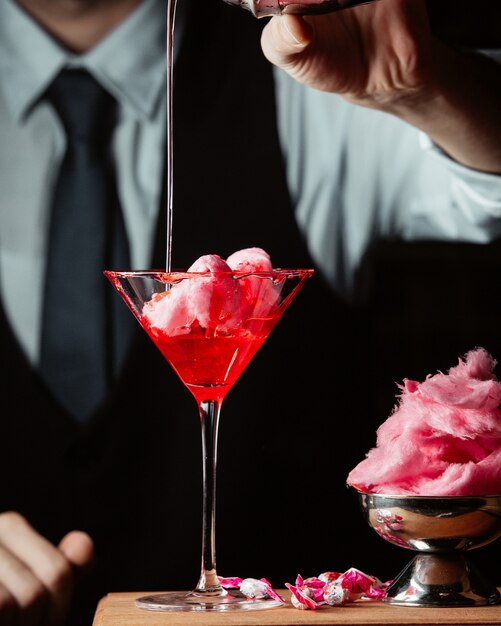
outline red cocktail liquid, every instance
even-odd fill
[[[141,320],[143,327],[155,344],[186,386],[196,398],[197,402],[215,400],[222,400],[265,340],[281,314],[277,311],[277,316],[261,320],[252,319],[252,329],[238,328],[222,333],[197,326],[191,329],[189,333],[171,336],[157,327],[152,327],[146,319]]]

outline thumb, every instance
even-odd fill
[[[79,573],[84,573],[90,568],[94,560],[94,545],[90,536],[84,532],[74,530],[65,535],[59,544],[58,548],[66,557]]]
[[[266,58],[272,63],[284,69],[290,69],[295,63],[298,58],[311,43],[313,36],[311,28],[305,20],[299,16],[296,15],[274,16],[266,25],[263,30],[261,40],[261,47]]]

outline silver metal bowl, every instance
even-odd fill
[[[366,521],[380,537],[393,544],[417,552],[416,556],[393,581],[387,591],[386,602],[399,605],[420,606],[469,606],[495,604],[501,602],[501,597],[497,589],[469,562],[466,551],[486,545],[501,536],[501,496],[430,497],[426,496],[397,496],[359,492],[359,501]]]

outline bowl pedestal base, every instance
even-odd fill
[[[501,603],[501,597],[496,587],[486,580],[473,564],[466,557],[463,553],[456,552],[450,553],[427,553],[417,554],[395,579],[388,588],[385,603],[409,606],[431,606],[438,607],[467,606],[479,606]]]

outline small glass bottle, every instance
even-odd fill
[[[306,15],[307,14],[315,14],[331,12],[356,6],[374,1],[372,0],[224,0],[229,4],[241,7],[252,12],[255,17],[266,17],[275,15],[296,14]]]

